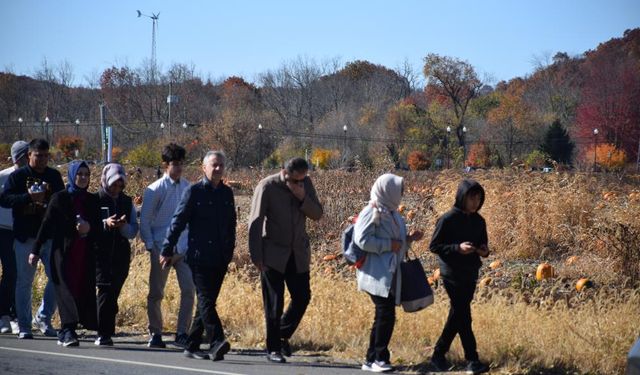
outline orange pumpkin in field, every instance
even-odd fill
[[[579,292],[583,290],[584,289],[589,288],[593,286],[593,283],[587,278],[582,278],[578,280],[576,284],[576,290]]]
[[[337,257],[337,255],[333,254],[328,254],[323,257],[323,261],[331,261],[336,259]]]
[[[496,260],[492,262],[491,262],[489,266],[492,270],[494,270],[502,266],[502,262],[500,260]]]
[[[489,277],[484,277],[486,278],[481,279],[479,283],[481,287],[485,287],[490,285],[492,281],[493,280]]]
[[[546,279],[551,278],[555,276],[553,266],[552,266],[546,262],[541,264],[537,267],[536,276],[536,280],[540,281]]]

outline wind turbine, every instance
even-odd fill
[[[152,81],[155,82],[156,58],[156,33],[158,22],[160,11],[156,14],[152,13],[151,16],[143,13],[139,10],[137,10],[137,15],[139,19],[142,16],[149,17],[152,21],[152,44],[151,51],[152,73]]]

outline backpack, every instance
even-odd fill
[[[350,223],[345,229],[342,234],[342,253],[346,263],[350,265],[354,265],[357,269],[361,268],[364,263],[366,259],[366,252],[360,248],[355,244],[353,240],[355,223]]]

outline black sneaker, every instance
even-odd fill
[[[77,336],[74,330],[68,329],[69,330],[64,330],[62,334],[59,334],[58,343],[58,345],[60,345],[64,347],[75,347],[79,346],[79,342],[77,338]]]
[[[188,335],[185,333],[180,333],[182,334],[177,334],[174,341],[174,346],[185,349],[187,349],[188,341]]]
[[[465,372],[468,374],[478,374],[485,373],[489,371],[489,366],[484,363],[478,360],[474,361],[470,361],[466,367]]]
[[[267,355],[266,357],[268,361],[276,363],[286,363],[286,359],[284,358],[280,352],[272,352],[268,354]]]
[[[109,336],[99,336],[94,342],[95,345],[98,346],[113,346],[114,344],[112,338]]]
[[[283,338],[281,341],[281,353],[283,356],[290,357],[292,356],[292,350],[290,345],[288,339]]]
[[[443,356],[433,355],[430,361],[430,364],[434,369],[435,370],[439,372],[443,372],[451,370],[454,366]]]
[[[218,341],[213,343],[210,349],[209,353],[212,361],[219,361],[224,359],[224,354],[228,353],[230,349],[230,345],[228,341],[225,339],[221,340],[223,341]]]
[[[153,334],[147,345],[150,348],[166,348],[166,344],[163,342],[162,335],[160,334]]]
[[[202,360],[206,360],[210,359],[210,355],[208,353],[198,350],[190,351],[192,350],[185,349],[183,353],[185,357],[195,359]]]

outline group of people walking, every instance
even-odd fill
[[[99,191],[88,192],[91,173],[88,163],[79,160],[69,163],[66,186],[58,171],[48,166],[49,146],[45,140],[35,139],[29,143],[18,141],[12,146],[11,153],[14,166],[0,172],[3,189],[0,198],[0,252],[3,271],[0,286],[0,333],[14,332],[21,339],[33,338],[31,328],[34,323],[45,336],[58,336],[58,345],[79,346],[76,330],[79,326],[98,333],[95,346],[112,346],[120,291],[128,275],[131,256],[130,240],[139,232],[150,260],[149,289],[147,300],[149,347],[164,348],[161,305],[170,268],[175,268],[180,289],[180,306],[174,342],[189,358],[219,361],[231,350],[215,305],[235,249],[237,220],[233,190],[223,183],[226,159],[222,151],[209,151],[202,159],[202,179],[191,184],[182,176],[185,149],[171,142],[162,149],[163,175],[144,190],[139,224],[132,198],[124,193],[128,176],[118,163],[106,164],[102,171]],[[260,274],[265,317],[267,361],[284,364],[293,351],[289,342],[302,319],[311,298],[310,271],[311,250],[306,228],[307,219],[320,220],[324,210],[308,173],[310,167],[303,158],[294,158],[286,162],[282,170],[260,181],[254,190],[248,224],[250,257]],[[395,308],[400,302],[400,265],[411,243],[423,239],[420,231],[408,232],[398,209],[404,190],[403,177],[385,173],[376,180],[371,190],[370,200],[360,213],[354,229],[354,242],[368,255],[357,271],[357,288],[369,294],[376,311],[362,370],[376,372],[391,371],[389,344],[395,324]],[[445,356],[455,336],[460,335],[468,365],[467,372],[484,373],[489,367],[479,361],[471,325],[471,303],[482,258],[488,255],[486,224],[478,212],[484,201],[484,190],[476,181],[464,180],[460,185],[454,207],[438,220],[430,247],[439,257],[444,286],[451,300],[449,315],[430,362],[439,372],[453,368]],[[48,278],[40,307],[32,317],[31,294],[36,264],[41,260]],[[60,329],[56,332],[51,325],[51,318],[57,306],[60,317]],[[285,285],[290,295],[289,306],[284,306]],[[208,351],[200,350],[207,339]]]

